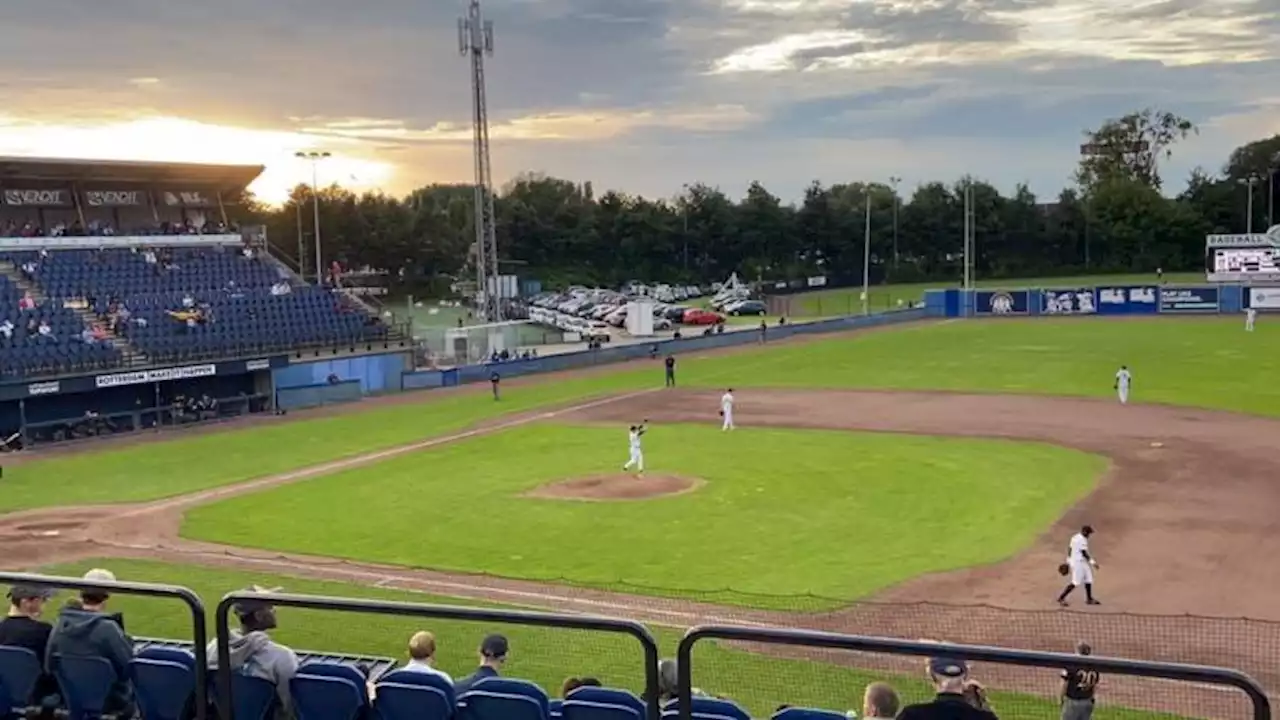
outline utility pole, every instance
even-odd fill
[[[863,269],[862,310],[863,315],[869,315],[869,278],[871,230],[871,195],[872,185],[868,183],[865,187],[865,202],[866,206],[865,214]]]
[[[459,45],[460,54],[470,58],[473,109],[474,161],[475,188],[474,196],[475,234],[475,268],[478,286],[478,311],[480,316],[491,322],[502,321],[501,290],[498,279],[498,253],[496,237],[485,76],[485,58],[494,56],[493,23],[483,19],[479,0],[470,0],[467,16],[458,20]]]
[[[897,269],[899,262],[899,251],[898,247],[899,235],[899,208],[900,202],[898,192],[898,186],[902,179],[896,176],[891,176],[889,179],[893,189],[893,254],[894,268]]]

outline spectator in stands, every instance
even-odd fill
[[[52,628],[50,624],[41,620],[45,605],[55,595],[52,589],[36,586],[18,585],[10,588],[7,595],[11,604],[5,620],[0,620],[0,646],[20,647],[30,651],[43,660]],[[51,675],[45,674],[38,680],[34,698],[41,699],[57,695],[59,691],[55,680]]]
[[[237,603],[233,609],[240,623],[240,629],[231,631],[229,640],[231,671],[268,680],[276,686],[280,707],[277,717],[289,717],[292,713],[292,701],[288,683],[297,673],[299,661],[295,651],[271,640],[267,632],[277,627],[275,607],[265,602],[256,600],[247,600]],[[207,649],[211,669],[217,669],[217,640],[210,642]],[[280,589],[269,589],[254,585],[248,591],[256,593],[274,592]]]
[[[411,636],[408,645],[409,661],[401,670],[416,672],[438,676],[452,683],[452,678],[445,672],[436,668],[436,639],[432,633],[425,631],[420,631]]]
[[[676,700],[678,696],[678,665],[674,659],[664,659],[659,662],[658,694],[660,703],[665,703]],[[694,697],[704,697],[709,694],[697,688],[690,688]]]
[[[34,309],[36,305],[35,301],[30,292],[24,292],[18,303],[18,310],[27,310]]]
[[[82,342],[88,345],[93,345],[96,341],[94,331],[90,328],[86,327],[80,334],[80,338]]]
[[[189,309],[194,308],[195,304],[195,300],[190,293],[185,293],[182,299],[182,307],[185,309]]]
[[[7,340],[13,339],[12,338],[15,327],[9,319],[6,319],[2,322],[0,322],[0,334]]]
[[[51,633],[45,655],[45,667],[52,672],[57,656],[98,657],[107,660],[115,670],[116,678],[106,705],[106,713],[132,717],[135,708],[130,680],[130,664],[133,658],[133,643],[124,633],[122,616],[106,612],[110,593],[94,590],[81,591],[78,601],[72,600],[63,608]],[[116,581],[114,574],[105,569],[92,569],[83,578],[86,582],[111,583]]]
[[[1095,697],[1099,676],[1097,671],[1084,667],[1068,667],[1063,670],[1062,675],[1063,682],[1061,720],[1090,720],[1095,704]],[[1093,653],[1090,644],[1080,642],[1076,648],[1077,655],[1088,656]]]
[[[930,702],[906,706],[898,716],[899,720],[996,720],[996,715],[988,710],[981,710],[974,707],[967,702],[964,695],[965,682],[968,678],[968,667],[964,661],[956,658],[936,657],[928,661],[928,675],[938,691],[935,699]]]
[[[864,720],[888,720],[896,717],[901,706],[901,700],[892,686],[882,682],[877,682],[867,685],[864,694],[862,711]]]
[[[562,686],[561,693],[561,698],[567,698],[571,692],[582,687],[602,687],[602,683],[597,679],[593,677],[583,677],[585,678],[570,677],[565,680]]]
[[[43,337],[52,338],[53,335],[51,327],[45,319],[41,319],[37,327],[37,333]]]
[[[479,649],[480,666],[474,673],[457,681],[455,685],[456,694],[460,696],[480,682],[488,678],[500,676],[500,671],[506,661],[509,650],[508,638],[500,634],[492,634],[484,638]]]
[[[38,334],[39,322],[35,316],[30,316],[27,320],[25,327],[26,334],[29,336],[34,336]]]
[[[38,268],[38,264],[32,261],[26,261],[21,268],[22,272],[26,278],[31,279]]]

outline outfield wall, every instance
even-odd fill
[[[1280,312],[1280,287],[1253,287],[1237,285],[1126,285],[1109,286],[962,290],[958,289],[930,290],[925,292],[925,314],[930,317],[992,317],[1100,315],[1105,316],[1177,315],[1217,315],[1238,314],[1252,307],[1261,313]]]

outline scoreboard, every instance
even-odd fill
[[[1258,233],[1227,235],[1211,235],[1206,237],[1206,274],[1209,282],[1269,282],[1280,281],[1280,225],[1269,229],[1267,233]]]

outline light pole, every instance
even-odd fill
[[[865,188],[866,195],[865,200],[866,205],[865,214],[863,272],[862,309],[864,316],[869,314],[869,275],[871,231],[871,196],[872,186],[868,183]]]
[[[966,177],[963,190],[964,198],[964,241],[963,262],[964,266],[963,281],[963,289],[970,290],[973,280],[973,247],[974,223],[972,181]]]
[[[683,262],[687,280],[688,268],[688,233],[689,235],[688,211],[690,188],[688,184],[682,184],[682,191],[681,205],[683,228],[682,240],[683,248]]]
[[[889,179],[893,189],[893,252],[894,268],[897,269],[899,262],[898,237],[899,233],[899,205],[898,186],[902,179],[896,176],[891,176]]]
[[[1275,178],[1280,169],[1280,152],[1278,152],[1272,157],[1272,161],[1268,167],[1268,207],[1267,211],[1268,219],[1268,229],[1275,225],[1274,209],[1275,189]]]
[[[295,153],[295,157],[310,161],[312,172],[312,185],[313,211],[316,285],[321,284],[323,275],[322,264],[320,216],[319,210],[318,187],[318,163],[322,160],[330,157],[331,153],[327,152],[307,151],[300,151]]]
[[[297,266],[300,278],[305,282],[305,272],[304,257],[305,251],[303,227],[302,226],[302,203],[301,198],[295,198],[295,217],[297,228]]]
[[[1246,234],[1253,234],[1253,213],[1254,189],[1261,179],[1257,174],[1251,174],[1246,177],[1238,179],[1237,182],[1247,188],[1247,199]]]

